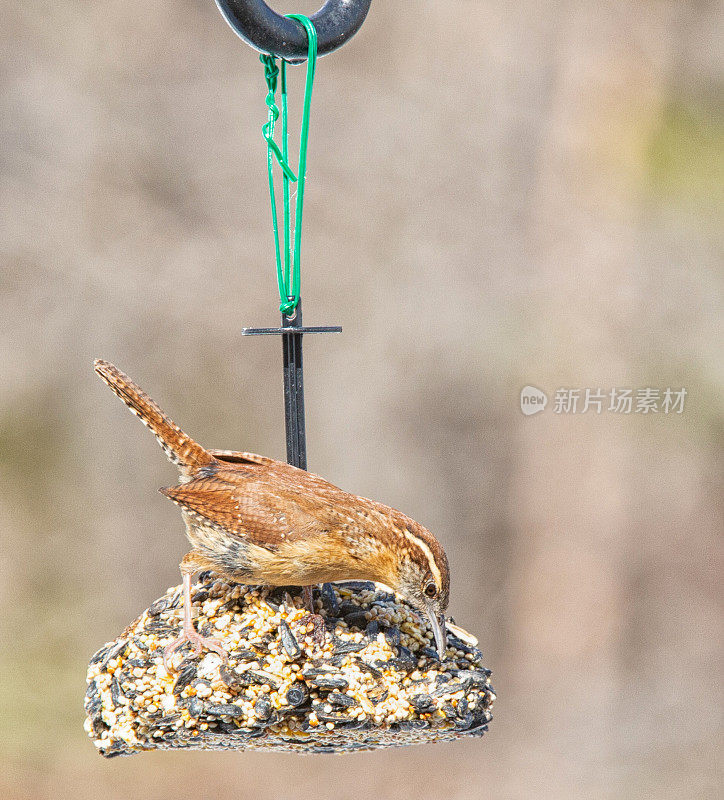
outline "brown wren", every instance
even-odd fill
[[[159,490],[181,508],[192,549],[179,564],[183,579],[184,615],[182,636],[164,648],[164,662],[170,670],[171,653],[188,640],[198,654],[203,646],[227,658],[219,641],[203,637],[193,628],[190,590],[192,574],[209,568],[233,581],[251,585],[311,585],[352,579],[382,582],[428,616],[441,660],[446,654],[445,612],[449,598],[449,569],[446,554],[436,538],[423,526],[389,506],[346,492],[314,474],[273,459],[251,453],[205,449],[185,434],[138,386],[112,364],[97,359],[94,370],[155,435],[170,460],[180,469],[180,485]]]

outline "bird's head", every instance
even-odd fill
[[[397,578],[395,590],[416,609],[426,615],[432,628],[438,653],[442,661],[446,650],[446,634],[444,614],[449,602],[449,568],[446,554],[437,539],[424,527],[410,520],[403,529],[403,546],[401,556],[398,561]]]

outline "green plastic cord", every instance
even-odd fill
[[[287,15],[300,22],[306,30],[308,39],[308,56],[299,150],[298,171],[296,176],[291,168],[288,159],[288,124],[286,62],[281,59],[281,71],[276,64],[276,58],[271,55],[260,55],[260,60],[264,66],[267,86],[266,104],[269,110],[268,120],[262,129],[267,145],[267,160],[277,276],[280,298],[280,311],[290,317],[300,300],[300,258],[303,208],[311,99],[317,59],[317,35],[314,26],[306,16],[299,14]],[[283,192],[283,260],[281,253],[273,170],[275,160],[282,168]],[[297,182],[296,206],[293,225],[290,215],[290,182]],[[282,143],[281,149],[274,139],[275,124],[281,115]],[[281,85],[281,112],[276,104],[275,97],[278,77]],[[291,248],[293,235],[293,253]]]

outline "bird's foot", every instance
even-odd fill
[[[309,613],[298,620],[298,624],[304,626],[305,628],[312,622],[313,628],[311,635],[313,641],[320,646],[324,644],[326,636],[326,628],[324,618],[320,615],[316,613]]]
[[[174,652],[185,643],[189,642],[195,655],[199,655],[203,648],[216,653],[223,659],[225,663],[228,663],[228,654],[219,640],[202,636],[192,627],[189,629],[184,629],[182,636],[174,640],[165,647],[163,653],[163,662],[165,667],[168,672],[176,671],[171,661]]]

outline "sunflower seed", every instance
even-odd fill
[[[268,698],[264,697],[260,697],[256,702],[254,706],[254,711],[255,715],[259,720],[266,721],[271,717],[272,711],[272,706]]]
[[[322,587],[322,599],[325,606],[331,615],[337,617],[340,613],[340,606],[335,592],[331,584],[325,583]]]
[[[349,627],[365,630],[368,622],[365,611],[359,611],[357,612],[348,614],[345,618],[345,621]]]
[[[353,696],[334,691],[328,694],[325,700],[331,704],[331,705],[340,707],[349,708],[359,705],[358,701]]]
[[[290,706],[297,707],[302,705],[309,699],[309,692],[307,687],[301,683],[297,683],[290,687],[285,696],[286,701]]]
[[[295,659],[301,655],[302,651],[297,640],[286,622],[282,620],[279,626],[279,631],[282,645],[287,654],[290,658]]]
[[[186,688],[196,676],[197,672],[196,664],[190,664],[179,671],[178,676],[174,684],[173,690],[173,694],[177,696]]]
[[[234,718],[240,718],[244,716],[243,708],[234,704],[220,704],[208,703],[205,707],[206,714],[216,717],[228,716]]]
[[[433,711],[436,707],[435,701],[430,695],[424,694],[419,694],[410,698],[409,701],[413,708],[420,713],[425,713]]]
[[[334,656],[344,655],[361,651],[367,646],[367,642],[356,643],[358,642],[338,642],[340,643],[335,643],[333,653]]]
[[[358,665],[359,669],[373,676],[377,680],[383,680],[383,673],[359,657],[355,657],[354,662]]]
[[[349,687],[349,682],[343,678],[339,676],[319,674],[321,675],[310,676],[304,675],[306,681],[319,688],[324,689],[341,689],[345,690]]]

